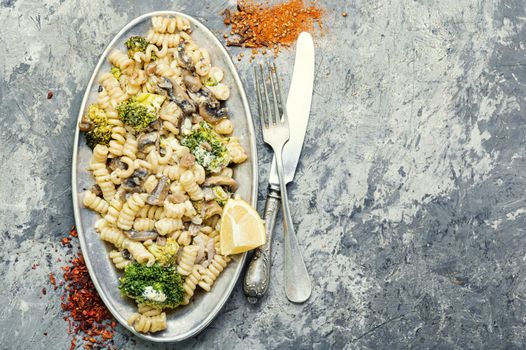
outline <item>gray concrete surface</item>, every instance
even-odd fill
[[[496,1],[472,0],[378,0],[319,1],[327,10],[324,35],[317,37],[317,70],[312,114],[304,153],[295,182],[290,188],[292,211],[315,287],[310,301],[300,306],[286,302],[282,286],[282,241],[275,241],[273,279],[270,294],[260,305],[252,306],[245,301],[239,284],[222,312],[206,330],[179,347],[207,348],[426,349],[518,349],[526,347],[526,231],[525,87],[526,81],[526,9],[523,0]],[[67,252],[57,243],[73,224],[70,190],[71,151],[76,117],[82,95],[98,56],[115,33],[131,19],[150,10],[173,9],[193,14],[220,35],[225,31],[218,13],[233,2],[141,1],[1,0],[0,11],[1,84],[0,89],[0,214],[0,270],[4,280],[0,286],[0,349],[57,349],[70,348],[57,293],[48,286],[48,273],[58,274]],[[120,327],[115,346],[128,349],[168,349],[176,346],[158,346],[138,340]],[[264,199],[270,154],[260,141],[260,206]],[[249,95],[254,94],[248,59],[236,63]],[[293,52],[285,50],[277,59],[289,84]],[[49,101],[46,96],[49,89],[55,94]],[[49,293],[41,295],[43,285]]]

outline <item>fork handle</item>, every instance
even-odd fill
[[[284,176],[282,156],[282,151],[283,147],[280,149],[275,149],[276,163],[279,180],[280,184],[284,223],[284,248],[285,252],[284,263],[284,272],[285,292],[289,301],[297,303],[303,303],[310,297],[312,288],[311,283],[301,252],[297,239],[290,212],[286,184],[284,180]]]
[[[273,185],[269,185],[264,211],[264,215],[266,234],[266,243],[262,246],[256,249],[254,254],[248,266],[245,276],[243,287],[245,295],[250,303],[254,304],[266,294],[268,290],[270,279],[272,241],[274,228],[280,204],[280,197],[279,188]]]

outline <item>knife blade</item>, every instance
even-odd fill
[[[286,104],[290,127],[290,139],[285,145],[283,151],[283,161],[285,180],[286,185],[293,181],[297,166],[301,153],[308,123],[312,97],[314,78],[314,46],[312,38],[310,34],[306,32],[302,32],[298,37],[296,56],[292,79]],[[269,179],[269,184],[279,186],[279,181],[274,157],[272,163]]]
[[[310,34],[304,32],[299,35],[297,42],[295,60],[292,79],[286,104],[290,127],[290,139],[285,145],[283,151],[283,162],[285,183],[287,184],[293,181],[297,166],[301,153],[308,123],[311,103],[314,79],[314,67],[315,61],[313,40]],[[274,158],[272,162],[269,180],[269,187],[264,212],[264,216],[267,239],[264,245],[256,249],[245,275],[244,284],[244,292],[250,303],[255,303],[265,295],[268,289],[270,278],[271,256],[271,243],[277,214],[279,210],[280,199],[279,182]]]

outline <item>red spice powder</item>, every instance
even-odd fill
[[[251,0],[238,1],[237,11],[233,13],[228,9],[224,11],[224,23],[231,26],[231,30],[230,35],[234,37],[226,41],[228,46],[239,46],[256,49],[263,48],[265,54],[267,48],[273,49],[276,54],[279,50],[280,46],[289,46],[295,42],[301,32],[306,31],[313,32],[315,23],[322,29],[321,17],[324,11],[313,3],[307,6],[305,5],[303,0],[289,0],[272,6],[266,5],[258,4]],[[223,36],[228,39],[229,35],[226,34]]]
[[[68,322],[68,331],[73,337],[70,345],[70,349],[76,349],[78,341],[82,341],[84,349],[105,349],[110,348],[113,343],[114,330],[116,323],[111,314],[105,306],[100,298],[90,277],[82,255],[80,252],[76,256],[69,260],[68,265],[62,267],[64,281],[60,281],[63,286],[61,300],[61,306],[67,315],[63,318]],[[78,236],[74,226],[68,235],[71,236],[61,240],[64,245],[68,245],[71,241],[72,237]],[[57,289],[55,277],[50,273],[50,281]]]

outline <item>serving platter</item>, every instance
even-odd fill
[[[231,262],[219,277],[210,292],[198,291],[189,305],[167,312],[167,329],[159,333],[149,334],[138,333],[125,322],[129,316],[136,311],[136,306],[132,299],[121,296],[118,287],[118,279],[121,275],[114,267],[108,256],[111,246],[101,240],[95,230],[94,226],[99,217],[96,213],[83,207],[80,193],[94,185],[94,180],[87,169],[92,153],[91,149],[86,145],[84,137],[76,127],[72,164],[72,194],[75,220],[82,252],[92,280],[101,298],[114,317],[127,329],[141,338],[156,342],[178,342],[195,335],[205,328],[219,312],[229,297],[240,275],[247,253],[232,256]],[[183,16],[191,22],[192,36],[198,45],[209,50],[213,65],[224,70],[224,83],[230,87],[230,97],[226,103],[229,110],[229,115],[234,125],[234,135],[240,139],[240,143],[250,156],[246,162],[235,167],[234,176],[239,183],[238,194],[255,208],[257,197],[257,158],[255,134],[245,92],[234,65],[228,53],[211,31],[193,17],[174,11],[158,11],[145,14],[131,21],[113,38],[102,54],[96,66],[86,89],[80,108],[77,123],[81,120],[89,104],[95,102],[99,85],[98,80],[101,74],[110,70],[110,65],[106,59],[113,48],[125,50],[124,43],[129,36],[136,35],[145,36],[150,26],[152,16]]]

